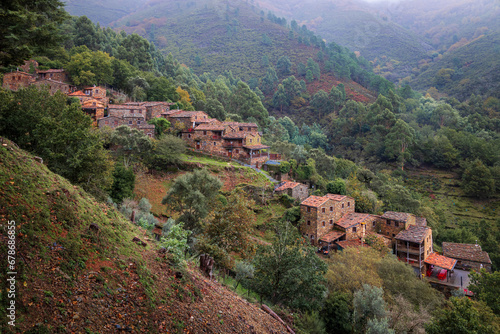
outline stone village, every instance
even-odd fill
[[[382,216],[355,212],[355,200],[347,195],[329,194],[323,196],[309,196],[309,190],[307,185],[291,181],[284,175],[281,182],[274,187],[275,194],[286,194],[300,201],[301,224],[300,232],[311,244],[318,247],[323,254],[354,247],[369,247],[374,244],[382,245],[393,252],[399,260],[410,264],[418,276],[427,279],[431,285],[441,290],[463,289],[466,293],[469,282],[468,271],[484,269],[491,272],[491,260],[478,244],[464,244],[444,242],[442,246],[443,252],[439,254],[433,250],[432,228],[428,227],[426,219],[409,213],[387,211]],[[270,147],[262,144],[262,136],[256,123],[224,122],[211,118],[203,111],[170,110],[174,103],[166,102],[125,102],[121,104],[110,104],[106,88],[97,86],[77,88],[69,83],[69,76],[63,69],[39,70],[36,62],[32,60],[25,63],[21,70],[4,74],[3,87],[12,90],[17,90],[32,85],[47,88],[52,95],[57,91],[79,100],[83,111],[92,117],[94,126],[115,128],[124,125],[140,130],[150,137],[154,137],[155,126],[147,123],[152,119],[161,117],[167,119],[178,131],[180,136],[192,150],[241,162],[258,168],[271,159],[279,159],[278,155],[269,154]]]

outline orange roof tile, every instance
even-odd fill
[[[292,189],[299,185],[300,185],[300,183],[289,181],[283,181],[282,183],[278,184],[276,188],[275,187],[275,191],[283,191],[287,189]]]
[[[352,198],[344,195],[334,194],[327,193],[329,194],[327,194],[324,196],[335,201],[339,201],[344,199],[347,198]]]
[[[219,122],[212,122],[210,123],[204,123],[197,126],[194,130],[197,131],[223,131],[225,128],[226,127]]]
[[[80,90],[79,90],[77,91],[76,91],[72,93],[68,94],[68,96],[86,96],[88,95],[84,93]]]
[[[457,262],[457,260],[444,256],[434,252],[429,255],[424,261],[425,263],[437,266],[441,268],[449,270],[453,270]]]
[[[312,195],[308,197],[308,198],[301,202],[301,205],[313,207],[319,207],[323,204],[329,199],[325,197],[316,196]]]

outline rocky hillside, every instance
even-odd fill
[[[15,278],[16,328],[8,326],[5,311],[12,298],[6,292],[0,295],[2,333],[28,332],[33,333],[114,333],[118,330],[135,333],[181,332],[204,333],[286,333],[287,328],[260,309],[259,305],[250,304],[216,282],[200,275],[195,262],[181,268],[172,268],[165,256],[158,253],[158,245],[146,235],[145,231],[124,219],[116,210],[96,201],[80,188],[48,170],[40,160],[17,148],[14,143],[1,138],[0,152],[0,214],[2,227],[15,221],[16,230]],[[9,239],[7,229],[1,228],[1,253],[6,255]],[[1,291],[7,291],[7,281],[2,278]],[[1,268],[7,268],[7,258],[1,257]],[[141,239],[145,244],[131,242],[134,237]]]

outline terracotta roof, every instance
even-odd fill
[[[337,240],[345,235],[345,233],[338,231],[331,231],[319,238],[319,241],[323,241],[329,243],[333,241]]]
[[[444,256],[434,252],[429,255],[424,261],[425,263],[437,266],[444,269],[449,270],[453,270],[457,262],[457,260]]]
[[[81,106],[83,107],[81,108],[89,109],[100,108],[104,108],[104,104],[102,102],[94,100],[88,100],[90,101],[85,101]],[[94,104],[95,102],[95,106]]]
[[[420,226],[410,225],[408,229],[407,230],[403,230],[397,234],[395,238],[398,240],[407,241],[417,243],[422,243],[425,238],[427,235],[430,228],[424,226]]]
[[[344,249],[348,248],[367,247],[371,247],[365,243],[362,243],[360,239],[351,239],[353,240],[349,240],[337,241],[336,243],[337,245]]]
[[[443,242],[442,244],[443,254],[449,257],[462,260],[467,260],[477,262],[490,264],[492,263],[489,256],[487,252],[483,251],[482,250],[480,245],[472,244],[457,243]]]
[[[14,72],[5,73],[4,76],[7,75],[18,75],[20,74],[29,76],[33,76],[32,74],[22,71],[12,71]]]
[[[410,216],[412,214],[408,213],[400,212],[386,211],[382,216],[382,218],[387,219],[401,221],[406,222]]]
[[[287,189],[292,189],[300,185],[300,183],[289,181],[284,181],[282,182],[276,186],[275,191],[283,191]]]
[[[353,212],[355,213],[349,213],[345,215],[338,221],[334,224],[346,229],[359,224],[366,221],[366,220],[370,218],[370,214],[361,213],[357,213]]]
[[[245,145],[242,147],[252,150],[254,150],[267,149],[271,147],[266,145],[260,144],[257,144],[253,145]]]
[[[219,122],[211,122],[209,123],[204,123],[197,126],[194,130],[197,131],[202,131],[200,130],[207,131],[223,131],[225,128],[226,127]]]
[[[324,196],[325,197],[326,197],[335,201],[339,201],[344,199],[346,198],[350,198],[350,197],[343,195],[335,194],[331,194],[329,193]],[[353,199],[352,197],[351,199]]]
[[[308,198],[301,202],[301,206],[302,205],[313,207],[319,207],[329,199],[325,197],[316,196],[312,195],[308,197]]]
[[[76,91],[72,93],[68,94],[68,96],[86,96],[88,95],[84,93],[80,90],[79,90],[77,91]]]

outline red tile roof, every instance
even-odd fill
[[[371,216],[370,214],[360,213],[349,213],[345,215],[338,221],[334,224],[346,229],[359,224],[368,220],[372,217]]]
[[[416,225],[419,226],[427,226],[427,221],[425,217],[416,217]]]
[[[456,259],[462,260],[466,260],[483,263],[490,264],[492,263],[489,256],[487,252],[481,250],[481,246],[474,244],[454,243],[446,242],[442,242],[443,255]]]
[[[292,189],[300,185],[300,183],[289,181],[283,181],[282,183],[278,184],[277,188],[275,188],[275,191],[283,191],[287,189]]]
[[[77,91],[76,91],[72,93],[68,94],[68,96],[86,96],[88,95],[84,93],[80,90],[79,90]]]
[[[417,243],[422,243],[430,230],[430,228],[423,226],[410,225],[408,229],[407,230],[403,230],[396,235],[395,239],[399,240],[412,242]]]
[[[313,207],[319,207],[323,204],[329,199],[327,198],[323,196],[323,197],[311,195],[308,198],[301,202],[301,205]]]
[[[447,270],[453,270],[457,262],[457,260],[444,256],[434,252],[429,255],[424,261],[426,263],[432,265],[434,265]]]
[[[330,243],[337,240],[345,235],[345,233],[338,231],[331,231],[319,238],[319,241],[323,241],[329,243]]]

